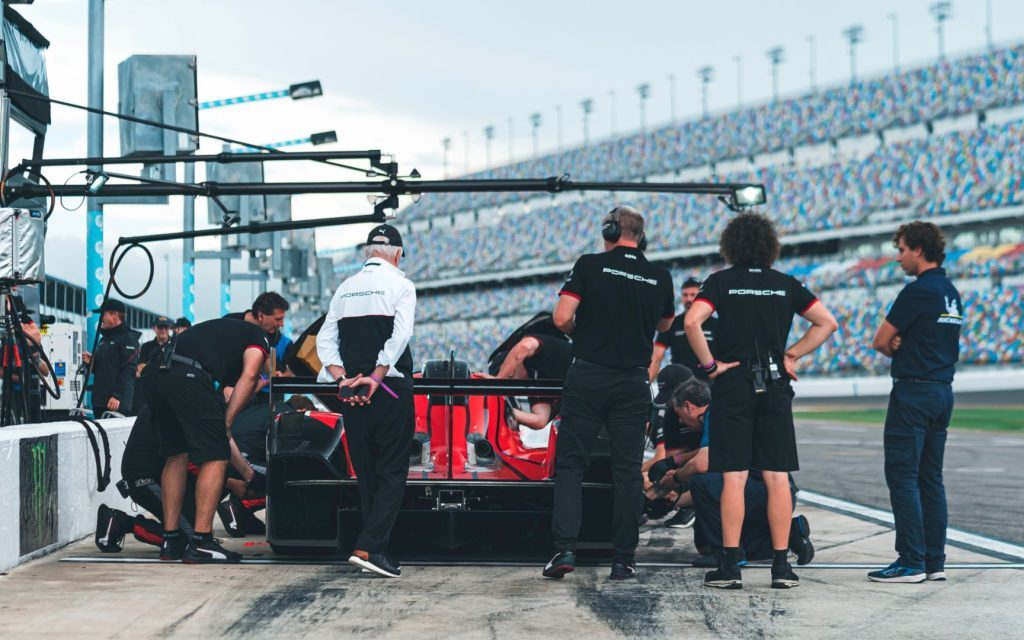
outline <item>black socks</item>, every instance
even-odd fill
[[[773,550],[773,566],[780,566],[788,564],[788,557],[789,549],[784,549],[782,550]]]

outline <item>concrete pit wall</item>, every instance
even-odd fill
[[[121,458],[134,418],[100,420],[108,435],[111,457],[111,484],[102,492],[98,491],[95,459],[85,428],[77,422],[68,422],[13,426],[0,429],[0,572],[94,533],[97,507],[102,503],[130,512],[130,501],[123,499],[114,485],[120,478]],[[102,439],[97,432],[96,437],[101,449],[99,461],[103,462]]]

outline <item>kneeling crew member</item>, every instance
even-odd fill
[[[694,531],[695,547],[703,554],[692,563],[694,567],[715,568],[722,560],[721,496],[723,487],[723,473],[708,471],[711,391],[704,382],[694,380],[679,387],[673,395],[671,404],[681,423],[701,434],[700,448],[696,455],[679,468],[668,470],[659,482],[663,488],[681,491],[683,486],[687,487],[696,516]],[[767,489],[759,470],[751,469],[749,478],[744,490],[745,515],[741,535],[741,561],[748,559],[756,560],[773,558],[768,517]],[[806,516],[800,515],[792,519],[788,548],[796,554],[798,565],[805,565],[813,559],[814,550],[809,538],[810,529]],[[790,482],[791,494],[795,497],[796,485]]]
[[[573,336],[573,362],[567,374],[563,390],[560,427],[557,442],[552,530],[557,553],[542,570],[545,577],[558,579],[575,569],[575,550],[581,522],[581,485],[592,447],[603,425],[610,440],[610,460],[614,490],[612,529],[613,561],[611,579],[628,579],[636,573],[634,557],[643,505],[641,469],[651,398],[647,375],[655,330],[667,330],[674,316],[673,291],[670,272],[649,263],[644,255],[644,218],[632,208],[621,206],[613,210],[601,224],[605,252],[580,256],[560,293],[553,319],[560,331]]]
[[[877,582],[917,583],[926,580],[946,580],[944,571],[947,507],[942,473],[945,444],[954,401],[951,385],[959,355],[959,341],[963,320],[963,306],[959,294],[942,269],[945,241],[941,230],[933,223],[914,222],[900,226],[894,237],[898,262],[906,274],[917,278],[901,291],[872,342],[874,349],[892,358],[891,371],[893,382],[884,429],[885,476],[895,521],[897,560],[885,569],[869,573],[868,578]]]
[[[157,429],[162,454],[167,458],[160,481],[164,497],[164,537],[160,560],[181,560],[188,563],[238,562],[242,555],[224,549],[212,537],[213,517],[223,492],[228,460],[239,470],[249,467],[229,436],[231,425],[253,396],[269,347],[265,333],[256,325],[235,319],[216,319],[198,324],[176,338],[165,354],[158,355],[146,368],[144,387]],[[182,508],[189,462],[199,467],[196,492],[195,533],[190,542],[177,527]],[[235,387],[226,408],[217,386],[228,385]]]
[[[359,486],[363,526],[349,560],[352,564],[387,577],[400,577],[402,567],[387,553],[390,533],[401,506],[409,467],[409,447],[414,435],[412,380],[413,361],[408,343],[413,334],[416,294],[414,284],[397,268],[403,253],[401,236],[395,227],[384,224],[372,229],[363,250],[367,259],[361,271],[344,281],[333,296],[327,315],[317,336],[317,354],[323,365],[319,378],[323,381],[339,381],[339,396],[350,405],[342,411],[347,438],[348,449]]]
[[[709,470],[724,472],[721,506],[724,553],[720,566],[706,575],[704,586],[733,589],[743,588],[738,561],[744,514],[744,491],[750,468],[761,469],[768,496],[768,515],[773,549],[772,588],[791,588],[800,584],[787,559],[792,507],[788,472],[799,469],[792,412],[793,393],[789,380],[796,380],[796,361],[821,346],[837,328],[835,318],[797,279],[771,268],[781,248],[773,223],[765,216],[746,212],[731,219],[720,239],[720,252],[731,266],[708,277],[686,317],[684,325],[690,344],[709,377],[715,380],[712,392]],[[786,347],[793,319],[798,313],[812,324],[805,335],[793,345]],[[717,310],[718,316],[715,355],[711,351],[701,326]]]

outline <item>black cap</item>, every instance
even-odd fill
[[[366,242],[361,246],[376,245],[403,247],[402,238],[397,228],[387,224],[380,224],[373,228],[369,233]]]
[[[654,399],[654,403],[660,405],[666,405],[670,399],[672,393],[678,386],[694,377],[693,372],[686,366],[679,364],[670,364],[661,370],[657,377],[658,392]]]
[[[91,313],[101,313],[109,311],[116,312],[127,313],[127,309],[124,303],[115,299],[106,299],[98,309],[93,309]]]
[[[158,316],[152,325],[155,327],[159,327],[163,326],[170,327],[174,324],[172,322],[167,316]]]
[[[180,317],[175,321],[174,326],[180,328],[188,328],[192,326],[192,322],[184,317]]]

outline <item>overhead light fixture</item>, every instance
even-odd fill
[[[102,172],[87,172],[87,191],[93,195],[97,194],[105,185],[109,181],[110,176]]]
[[[290,97],[295,100],[317,97],[322,95],[322,87],[319,80],[294,84],[290,85],[288,91]]]
[[[766,195],[764,187],[760,185],[747,185],[734,189],[732,196],[734,205],[738,207],[749,207],[766,204]]]

